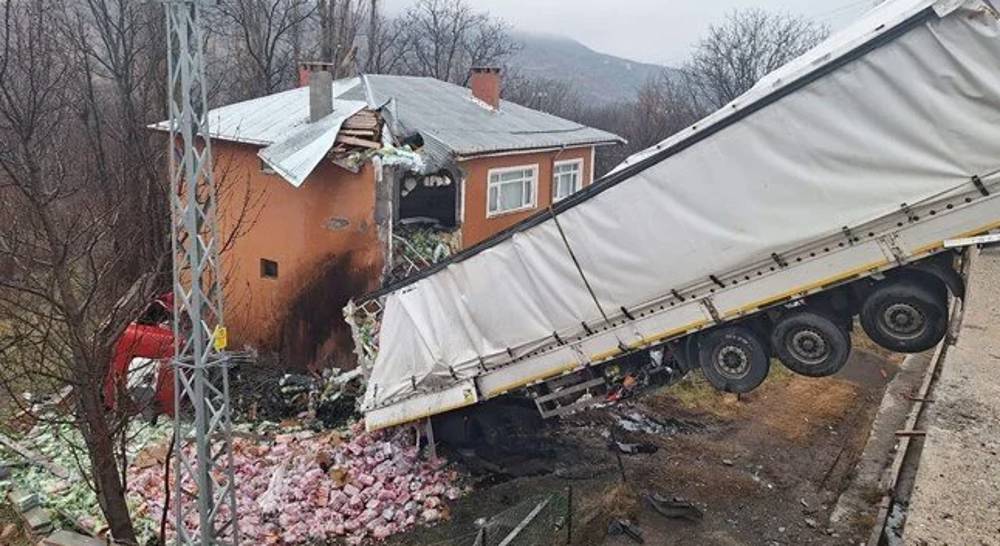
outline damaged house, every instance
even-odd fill
[[[231,343],[279,353],[284,364],[299,367],[339,361],[352,350],[351,334],[341,315],[346,301],[483,240],[593,182],[594,148],[623,142],[621,137],[502,100],[500,69],[475,68],[470,76],[470,89],[425,77],[370,75],[335,81],[324,63],[302,63],[299,88],[211,110],[209,114],[220,210],[220,229],[229,237],[223,255],[227,322]],[[165,121],[152,127],[166,132]]]

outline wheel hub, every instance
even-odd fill
[[[750,357],[742,348],[730,345],[721,348],[718,353],[717,358],[718,368],[721,374],[732,379],[738,379],[743,377],[749,372],[750,364]]]
[[[789,351],[800,361],[807,364],[820,364],[829,357],[829,345],[821,333],[814,330],[804,329],[795,332],[790,336]]]
[[[888,306],[883,313],[883,321],[887,330],[897,337],[908,338],[916,337],[921,334],[925,327],[926,323],[926,319],[923,313],[916,307],[907,303],[898,302]]]

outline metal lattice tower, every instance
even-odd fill
[[[215,3],[211,0],[164,0],[167,22],[170,136],[172,147],[170,162],[173,260],[175,358],[174,363],[175,413],[174,521],[178,545],[238,544],[232,453],[228,371],[223,322],[222,269],[219,259],[220,234],[217,225],[217,200],[209,135],[201,21],[203,7]]]

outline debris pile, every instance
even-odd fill
[[[460,247],[460,241],[457,232],[434,228],[423,225],[401,225],[393,235],[393,266],[390,275],[391,279],[404,279],[447,258],[456,252]]]
[[[8,449],[0,450],[0,456],[20,464],[11,465],[9,482],[0,481],[0,496],[4,496],[15,487],[33,494],[37,506],[46,509],[53,520],[52,524],[78,529],[95,534],[102,532],[105,526],[96,497],[91,487],[89,478],[80,474],[78,462],[85,462],[85,448],[79,433],[71,424],[42,421],[23,437],[17,439],[18,443],[30,449],[35,454],[29,459]],[[172,424],[166,421],[156,427],[135,421],[129,429],[127,455],[132,461],[144,447],[169,436]],[[136,521],[137,530],[141,535],[145,531],[149,532],[156,526],[151,522]]]
[[[349,544],[359,544],[368,539],[382,539],[421,524],[431,524],[448,516],[447,500],[457,499],[464,492],[458,485],[458,472],[448,468],[443,460],[422,461],[409,430],[367,433],[361,424],[355,424],[347,431],[318,433],[305,430],[276,434],[269,443],[236,437],[233,444],[241,538],[250,544],[293,545],[342,538]],[[131,472],[130,486],[144,501],[136,508],[136,516],[157,519],[163,510],[163,469],[160,464]]]
[[[361,369],[357,368],[346,372],[332,369],[328,369],[318,376],[295,374],[285,374],[277,381],[277,392],[268,409],[269,415],[282,417],[295,416],[316,429],[324,428],[331,429],[345,424],[355,413],[356,400],[363,392]]]

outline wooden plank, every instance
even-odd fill
[[[379,127],[376,121],[367,122],[357,121],[352,122],[350,121],[345,121],[341,126],[348,129],[361,130],[365,130],[373,132],[377,131]]]
[[[380,148],[382,144],[371,140],[362,139],[346,135],[338,135],[336,142],[338,142],[350,145],[374,149]]]
[[[900,437],[921,437],[926,436],[926,431],[918,430],[900,430],[895,432],[895,436]]]
[[[357,115],[347,119],[344,123],[348,125],[355,125],[376,126],[378,123],[378,119],[374,116],[357,116]]]
[[[550,497],[541,502],[497,545],[500,546],[508,546],[533,520],[547,505],[552,497]]]

